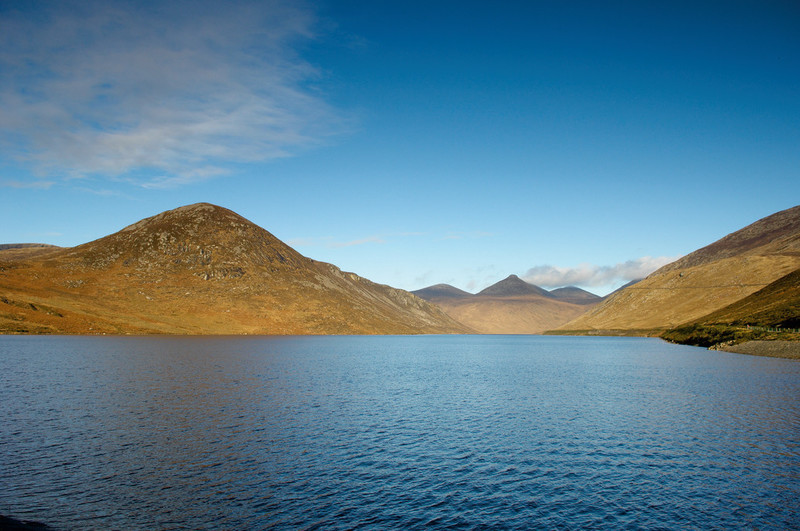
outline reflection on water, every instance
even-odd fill
[[[419,337],[164,338],[0,337],[0,514],[47,523],[62,529],[110,528],[423,527],[659,527],[672,528],[745,527],[796,528],[800,523],[800,363],[714,352],[647,339],[502,336],[425,336]]]

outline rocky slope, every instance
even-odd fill
[[[634,333],[655,333],[696,320],[745,298],[800,267],[800,205],[764,218],[676,261],[663,267],[640,282],[619,291],[589,312],[560,327],[558,331],[592,333],[618,331]]]
[[[564,288],[550,292],[524,281],[515,275],[510,276],[474,295],[448,285],[440,284],[412,292],[434,303],[456,320],[481,333],[500,334],[536,334],[565,323],[586,311],[601,298],[578,288]]]
[[[266,231],[229,210],[205,202],[171,210],[143,220],[106,237],[72,248],[51,250],[26,257],[3,257],[9,251],[0,251],[0,333],[70,333],[263,334],[300,334],[449,333],[469,331],[431,304],[402,290],[380,285],[327,264],[304,257]]]

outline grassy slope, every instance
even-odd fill
[[[800,267],[800,205],[766,217],[662,268],[638,283],[614,294],[591,311],[558,329],[562,333],[568,332],[617,330],[631,332],[638,330],[666,330],[699,320],[712,313],[740,301]]]
[[[502,297],[482,296],[473,296],[465,298],[450,298],[432,299],[432,301],[444,310],[452,318],[481,333],[494,334],[536,334],[560,325],[587,311],[592,306],[584,304],[577,304],[531,294]]]
[[[275,237],[232,212],[212,205],[201,204],[175,209],[141,221],[107,237],[76,247],[29,257],[16,256],[5,259],[0,251],[0,333],[119,334],[302,334],[448,333],[469,331],[434,306],[403,291],[374,283],[334,266],[305,258]]]
[[[674,342],[709,347],[721,344],[732,345],[755,340],[800,340],[800,334],[779,329],[800,329],[800,269],[784,276],[760,290],[730,305],[691,322],[674,328],[662,334],[663,338]]]

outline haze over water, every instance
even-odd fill
[[[800,362],[758,358],[672,345],[654,339],[485,336],[205,338],[5,337],[0,340],[0,514],[43,522],[57,529],[126,528],[461,528],[795,528],[800,526]]]

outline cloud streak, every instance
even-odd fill
[[[38,180],[29,182],[25,182],[17,180],[5,180],[0,182],[0,186],[4,187],[20,189],[29,189],[48,190],[56,183],[53,181],[46,181]]]
[[[310,87],[319,73],[295,52],[298,43],[314,38],[314,14],[289,0],[220,2],[202,1],[149,2],[88,0],[59,2],[30,1],[0,12],[0,148],[8,155],[32,165],[39,173],[64,177],[105,176],[152,188],[175,187],[227,173],[226,164],[260,161],[289,156],[343,130],[344,119]]]
[[[659,268],[673,261],[678,257],[651,257],[647,256],[609,266],[603,266],[585,263],[575,267],[567,268],[548,265],[537,266],[528,270],[522,278],[528,282],[547,288],[555,288],[573,285],[591,287],[605,286],[621,282],[625,283],[634,280],[644,278]]]

